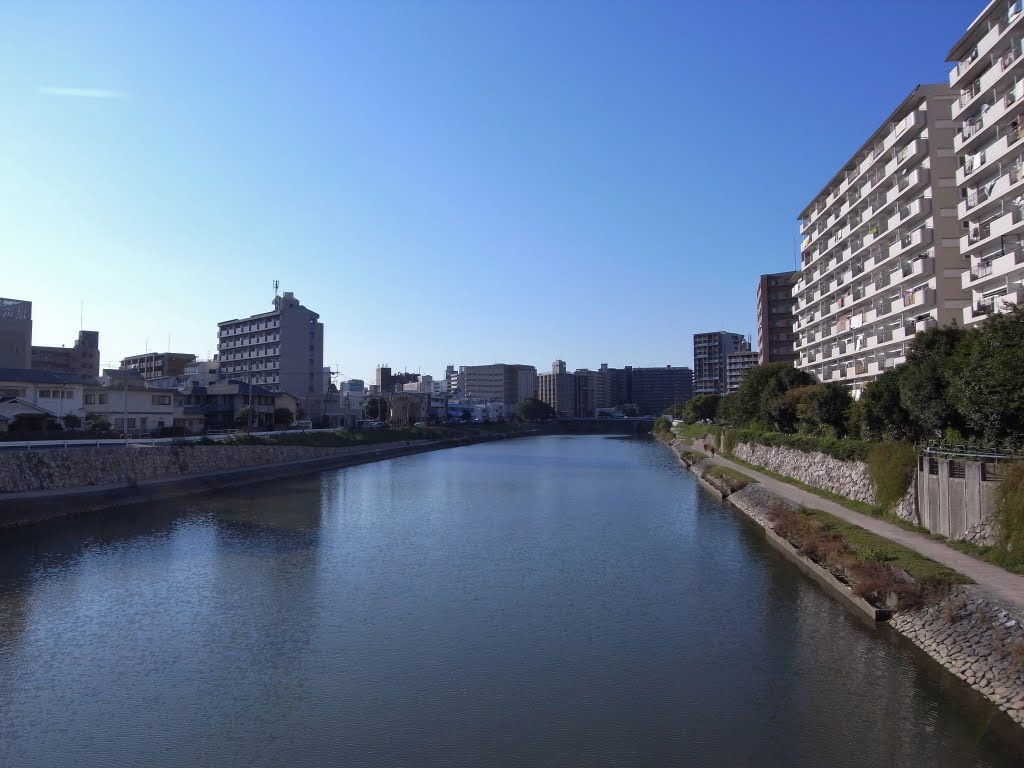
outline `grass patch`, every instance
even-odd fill
[[[758,482],[755,479],[739,471],[727,466],[721,465],[712,465],[706,469],[705,475],[730,479],[742,484],[741,487]]]
[[[973,582],[970,578],[948,567],[914,551],[901,546],[879,535],[835,517],[821,510],[807,509],[804,513],[828,526],[850,543],[859,562],[878,562],[881,554],[885,561],[905,571],[922,585],[968,584]]]
[[[678,425],[673,427],[672,430],[676,435],[682,438],[691,440],[705,437],[710,434],[718,438],[723,430],[723,426],[717,425],[693,424],[687,425]]]
[[[1013,573],[1024,575],[1024,557],[1014,556],[999,547],[984,546],[961,540],[950,539],[944,535],[933,533],[927,528],[885,510],[881,507],[850,499],[803,483],[787,476],[776,473],[733,456],[729,456],[729,460],[790,485],[841,505],[853,511],[873,517],[897,526],[905,530],[920,534],[944,544],[954,550],[964,553]]]
[[[857,526],[819,510],[802,507],[796,509],[781,503],[768,511],[774,531],[792,544],[797,550],[841,580],[849,584],[853,592],[877,607],[904,609],[916,606],[947,593],[950,585],[970,583],[969,578],[941,564]]]

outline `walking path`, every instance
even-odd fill
[[[885,521],[856,512],[837,503],[788,484],[750,468],[717,456],[710,459],[713,463],[731,467],[753,478],[773,492],[807,507],[818,509],[877,534],[953,569],[975,581],[979,587],[1018,609],[1024,611],[1024,576],[1013,573],[948,547],[943,543]],[[694,440],[693,449],[702,453],[703,440]]]

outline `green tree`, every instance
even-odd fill
[[[993,314],[980,329],[968,332],[960,348],[956,368],[950,377],[948,393],[953,407],[962,420],[966,432],[992,445],[1002,444],[1012,448],[1020,447],[1024,441],[1024,320],[1024,307],[1013,307],[1010,312]]]
[[[250,412],[250,408],[247,406],[241,408],[235,413],[234,420],[234,425],[237,427],[249,427]]]
[[[815,380],[809,373],[797,369],[786,363],[771,363],[750,368],[744,375],[739,389],[731,396],[735,399],[729,403],[733,421],[738,427],[758,423],[775,426],[771,411],[773,401],[787,391],[796,387],[814,384]]]
[[[638,409],[635,404],[624,404],[626,403],[615,406],[624,416],[631,417],[635,417],[639,415]]]
[[[275,425],[282,425],[287,426],[292,424],[295,420],[293,412],[287,408],[282,407],[274,409],[273,420]]]
[[[385,398],[378,396],[374,396],[366,399],[364,406],[364,412],[367,419],[374,420],[379,420],[384,421],[387,417],[387,402]]]
[[[515,406],[514,410],[517,417],[523,421],[539,421],[554,418],[556,414],[553,408],[548,404],[536,398],[528,398],[521,401]]]
[[[464,408],[462,411],[461,418],[462,421],[467,422],[471,420],[472,415],[472,411],[468,408]]]
[[[105,432],[111,430],[111,424],[101,414],[91,413],[85,417],[85,424],[86,428],[92,431]]]
[[[860,418],[860,438],[873,440],[902,440],[911,438],[917,430],[901,400],[900,377],[900,368],[886,370],[879,378],[869,383],[861,394],[858,407]]]
[[[63,416],[61,420],[65,428],[70,429],[78,429],[82,424],[82,420],[77,414],[69,413]]]
[[[961,422],[960,415],[953,406],[947,391],[956,371],[960,365],[959,352],[965,337],[964,331],[955,327],[933,328],[916,335],[908,353],[906,363],[897,369],[901,404],[909,416],[912,423],[915,438],[941,436],[947,427],[960,428]]]
[[[716,394],[700,394],[692,398],[685,403],[683,410],[683,418],[687,423],[692,424],[707,419],[713,419],[717,416],[719,405],[721,400],[721,396]]]

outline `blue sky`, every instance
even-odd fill
[[[526,362],[544,370],[559,356],[571,367],[690,364],[693,332],[724,329],[756,335],[754,294],[759,273],[793,268],[798,212],[916,83],[946,81],[945,54],[984,4],[962,0],[719,2],[157,2],[94,3],[10,0],[0,5],[0,295],[32,300],[35,344],[71,344],[84,300],[84,328],[99,331],[104,362],[148,350],[215,352],[217,322],[270,309],[275,278],[325,322],[325,361],[348,378],[372,378],[377,363],[439,375],[448,363]]]

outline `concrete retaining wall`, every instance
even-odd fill
[[[745,461],[820,489],[869,504],[875,504],[876,500],[867,465],[859,461],[842,461],[818,452],[807,453],[793,448],[744,443],[737,443],[733,449],[733,455]],[[915,491],[912,486],[892,512],[905,519],[918,522]]]
[[[242,445],[216,445],[76,448],[72,450],[9,451],[0,453],[0,494],[116,484],[130,484],[153,480],[272,464],[285,464],[316,459],[331,458],[370,452],[383,448],[406,447],[414,443],[400,443],[373,446],[329,447]]]

